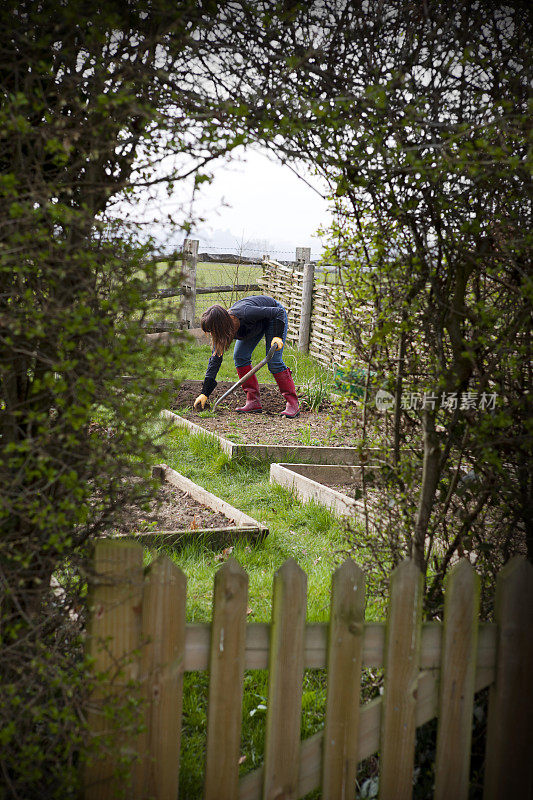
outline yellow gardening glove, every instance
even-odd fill
[[[278,350],[281,350],[283,347],[283,340],[279,337],[273,337],[271,341],[271,345],[276,345]]]
[[[195,409],[201,406],[201,410],[204,410],[206,404],[208,400],[208,397],[204,394],[200,394],[195,400],[193,406]]]

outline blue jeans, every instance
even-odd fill
[[[265,331],[249,338],[243,340],[237,339],[235,343],[233,357],[235,366],[238,368],[251,364],[251,357],[253,351],[264,335],[266,346],[266,354],[269,351],[274,333],[274,322],[270,321]],[[283,348],[276,351],[268,363],[268,369],[273,375],[282,372],[287,368],[282,359]],[[288,322],[287,314],[285,311],[285,319],[282,337],[284,344],[287,336]]]

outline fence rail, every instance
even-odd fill
[[[195,291],[196,295],[220,293],[242,292],[251,291],[259,291],[261,288],[259,284],[236,284],[232,285],[225,285],[206,287],[196,287]],[[192,291],[191,287],[183,286],[178,288],[166,290],[147,296],[148,299],[165,299],[185,295],[189,295]]]
[[[100,755],[89,760],[84,773],[85,797],[97,800],[113,797],[116,761],[131,758],[133,768],[121,784],[129,798],[177,798],[178,790],[183,681],[184,671],[210,670],[204,798],[299,798],[320,787],[324,798],[353,798],[357,763],[380,749],[380,799],[411,798],[416,728],[438,715],[435,798],[467,798],[474,692],[490,686],[484,798],[528,797],[533,783],[530,729],[532,709],[531,675],[533,668],[533,566],[516,557],[498,575],[495,623],[478,625],[479,581],[467,560],[453,569],[447,589],[444,623],[422,624],[423,578],[411,560],[401,564],[391,576],[391,597],[386,624],[365,623],[364,574],[354,562],[346,561],[333,575],[329,624],[306,624],[306,574],[290,559],[275,574],[271,624],[247,624],[248,576],[234,559],[224,563],[215,576],[213,613],[211,625],[185,625],[186,577],[167,557],[159,557],[144,574],[142,547],[136,543],[105,540],[96,545],[88,644],[96,672],[100,674],[89,720],[94,752]],[[269,669],[264,766],[238,779],[244,670]],[[301,698],[304,668],[327,667],[327,696],[324,730],[300,742]],[[113,731],[104,701],[119,705],[123,695],[143,708],[144,732],[135,737]],[[359,707],[361,667],[384,667],[384,696]],[[102,745],[114,732],[112,750]]]

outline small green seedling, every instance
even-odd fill
[[[204,410],[197,412],[199,417],[204,418],[211,418],[216,416],[214,410],[210,409],[204,409]]]

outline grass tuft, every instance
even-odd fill
[[[319,411],[329,399],[332,391],[332,386],[329,376],[317,375],[304,383],[305,400],[312,411]]]
[[[191,453],[198,458],[212,459],[217,457],[222,452],[219,444],[216,439],[206,434],[200,433],[196,433],[191,436],[190,447]]]

